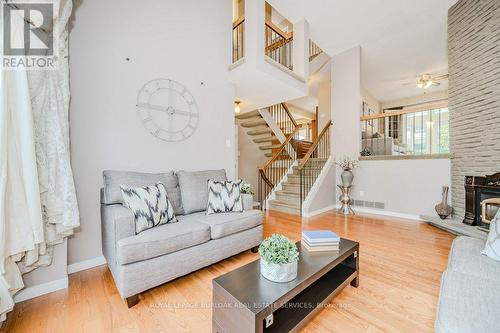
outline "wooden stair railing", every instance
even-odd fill
[[[268,110],[278,126],[279,126],[282,132],[287,136],[291,134],[296,128],[298,124],[289,110],[285,103],[281,103],[268,107]]]
[[[289,134],[285,141],[281,144],[279,148],[273,155],[269,161],[261,167],[259,167],[258,174],[258,199],[261,205],[261,209],[266,209],[265,205],[267,198],[276,186],[286,174],[290,168],[297,160],[297,154],[292,145],[292,140],[297,140],[301,125],[297,125],[294,129],[292,133]]]
[[[330,156],[330,128],[333,122],[329,121],[326,125],[316,139],[313,144],[305,155],[300,161],[298,166],[300,178],[300,198],[299,196],[300,204],[300,212],[302,212],[302,204],[320,173],[326,161]]]

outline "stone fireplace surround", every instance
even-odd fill
[[[459,0],[449,11],[448,16],[449,98],[450,122],[450,151],[452,155],[451,163],[452,205],[455,211],[454,219],[463,219],[465,214],[465,193],[464,180],[466,176],[479,176],[492,175],[499,171],[500,161],[500,88],[500,67],[498,63],[500,48],[500,0]]]

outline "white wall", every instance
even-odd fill
[[[371,109],[372,110],[376,113],[380,113],[381,111],[381,103],[374,97],[365,89],[362,88],[361,93],[363,102],[368,104]]]
[[[355,176],[352,193],[355,199],[385,203],[385,211],[416,215],[425,214],[435,214],[434,207],[441,199],[441,192],[442,186],[450,186],[450,159],[421,159],[419,160],[381,160],[361,161],[361,167],[354,171]],[[361,48],[354,48],[332,58],[332,118],[333,122],[332,141],[333,156],[337,158],[347,155],[354,157],[359,156],[360,142],[360,116],[362,104],[361,99],[363,94],[360,83],[360,66]],[[341,183],[339,177],[341,172],[337,169],[337,184]],[[364,196],[361,196],[360,190],[364,192]]]
[[[182,1],[148,0],[139,2],[130,0],[86,0],[77,8],[70,37],[71,101],[70,116],[71,122],[72,160],[79,206],[81,214],[81,229],[69,242],[68,262],[73,263],[101,256],[101,232],[99,212],[99,189],[102,185],[102,170],[115,169],[154,172],[183,169],[194,170],[217,168],[225,168],[232,179],[234,172],[234,90],[228,79],[228,67],[230,63],[231,49],[232,0],[201,1],[189,0]],[[187,87],[196,99],[200,114],[199,128],[188,140],[178,143],[169,143],[158,140],[145,130],[139,120],[135,107],[137,93],[144,83],[155,78],[168,78],[176,80]],[[230,143],[231,147],[226,147],[226,140]]]
[[[331,119],[331,111],[332,109],[331,102],[332,86],[331,81],[324,81],[319,84],[318,95],[318,131],[321,131],[324,127]]]
[[[47,283],[53,281],[62,279],[67,278],[67,241],[66,239],[60,244],[54,246],[53,251],[53,257],[51,266],[42,267],[38,268],[31,272],[23,275],[23,280],[26,288],[32,287],[41,284]]]
[[[345,156],[355,157],[359,155],[361,144],[361,134],[360,115],[362,106],[361,87],[361,47],[358,46],[332,57],[332,91],[331,96],[332,114],[331,118],[333,122],[331,134],[332,138],[331,142],[333,155],[338,158]]]
[[[319,94],[319,111],[320,115],[319,124],[320,131],[324,126],[328,118],[332,120],[333,124],[330,129],[331,154],[334,160],[346,155],[353,157],[358,156],[360,144],[360,123],[359,119],[362,102],[361,93],[361,47],[356,47],[332,57],[331,70],[331,84],[327,81],[320,85]],[[305,213],[310,214],[332,206],[336,199],[336,180],[338,173],[334,165],[326,175],[321,185],[308,207],[305,207]],[[330,117],[322,117],[327,111],[330,111]]]
[[[434,206],[441,201],[442,186],[451,186],[450,159],[421,159],[419,160],[383,160],[361,161],[360,167],[354,171],[355,176],[352,194],[354,199],[369,201],[381,202],[385,204],[385,211],[416,215],[435,215]],[[364,190],[364,196],[359,192]]]
[[[336,200],[335,196],[336,192],[336,182],[335,178],[336,170],[335,171],[336,166],[332,164],[328,165],[324,165],[326,169],[322,170],[327,173],[324,176],[324,178],[320,176],[317,180],[318,181],[313,188],[307,197],[310,201],[310,205],[304,202],[303,212],[305,216],[309,216],[323,211],[326,209],[330,209],[336,204]]]
[[[338,160],[345,156],[349,156],[353,158],[359,156],[361,144],[361,135],[360,114],[362,106],[361,85],[361,47],[358,46],[332,57],[331,114],[331,118],[333,123],[331,129],[331,148],[333,159]],[[340,173],[334,168],[336,172],[335,178],[339,184]],[[337,190],[334,186],[334,196],[337,197]]]
[[[430,103],[438,101],[446,101],[448,98],[448,90],[441,91],[432,93],[424,93],[420,95],[394,100],[382,102],[381,104],[382,111],[384,109],[395,107]]]

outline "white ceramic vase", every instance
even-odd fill
[[[276,282],[287,282],[291,281],[295,279],[297,275],[298,262],[296,261],[291,263],[285,264],[280,264],[270,263],[261,258],[260,261],[261,272],[262,276],[271,281]]]

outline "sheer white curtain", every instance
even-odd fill
[[[52,247],[73,233],[73,229],[79,225],[79,216],[70,162],[68,113],[69,99],[68,39],[67,24],[72,8],[72,1],[54,0],[56,12],[53,28],[53,32],[59,52],[56,70],[2,70],[0,78],[0,252],[0,320],[5,320],[5,314],[13,308],[13,295],[23,287],[22,274],[41,266],[50,265],[52,258]],[[12,27],[12,38],[21,38],[24,29],[21,25]]]

